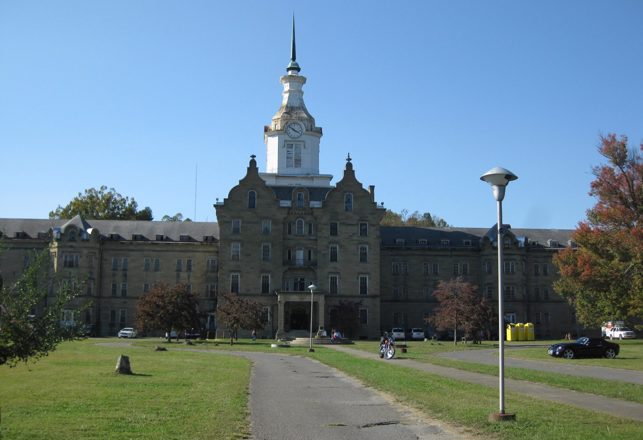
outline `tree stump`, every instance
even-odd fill
[[[131,368],[129,357],[124,355],[120,355],[117,361],[115,372],[119,374],[133,374]]]

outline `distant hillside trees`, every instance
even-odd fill
[[[428,212],[420,214],[418,210],[409,215],[408,210],[404,209],[399,214],[391,210],[387,210],[380,224],[384,226],[409,226],[432,227],[448,227],[449,225],[445,220]]]
[[[56,219],[70,219],[77,215],[86,219],[109,220],[153,220],[152,210],[148,207],[139,210],[138,205],[134,198],[123,196],[113,188],[108,189],[106,186],[101,186],[99,189],[91,188],[85,190],[83,194],[79,193],[68,204],[63,207],[59,205],[55,210],[49,213],[49,218]]]

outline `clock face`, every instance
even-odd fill
[[[304,130],[302,126],[298,123],[294,122],[291,122],[286,126],[285,131],[288,136],[292,138],[298,138],[302,135]]]

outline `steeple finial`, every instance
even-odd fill
[[[287,72],[290,74],[297,74],[301,70],[296,60],[296,49],[295,26],[295,18],[293,12],[292,23],[291,49],[290,63],[287,67]]]

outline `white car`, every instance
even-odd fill
[[[405,332],[403,328],[392,328],[391,332],[390,333],[392,337],[396,340],[404,340],[405,338]]]
[[[418,340],[422,340],[425,338],[425,334],[424,329],[420,328],[412,328],[411,331],[411,339]]]
[[[620,339],[631,339],[636,338],[636,333],[627,327],[614,327],[607,332],[607,336],[611,339],[617,338]]]
[[[118,332],[118,337],[121,338],[135,338],[137,333],[136,332],[134,328],[131,328],[127,327],[122,329]]]

